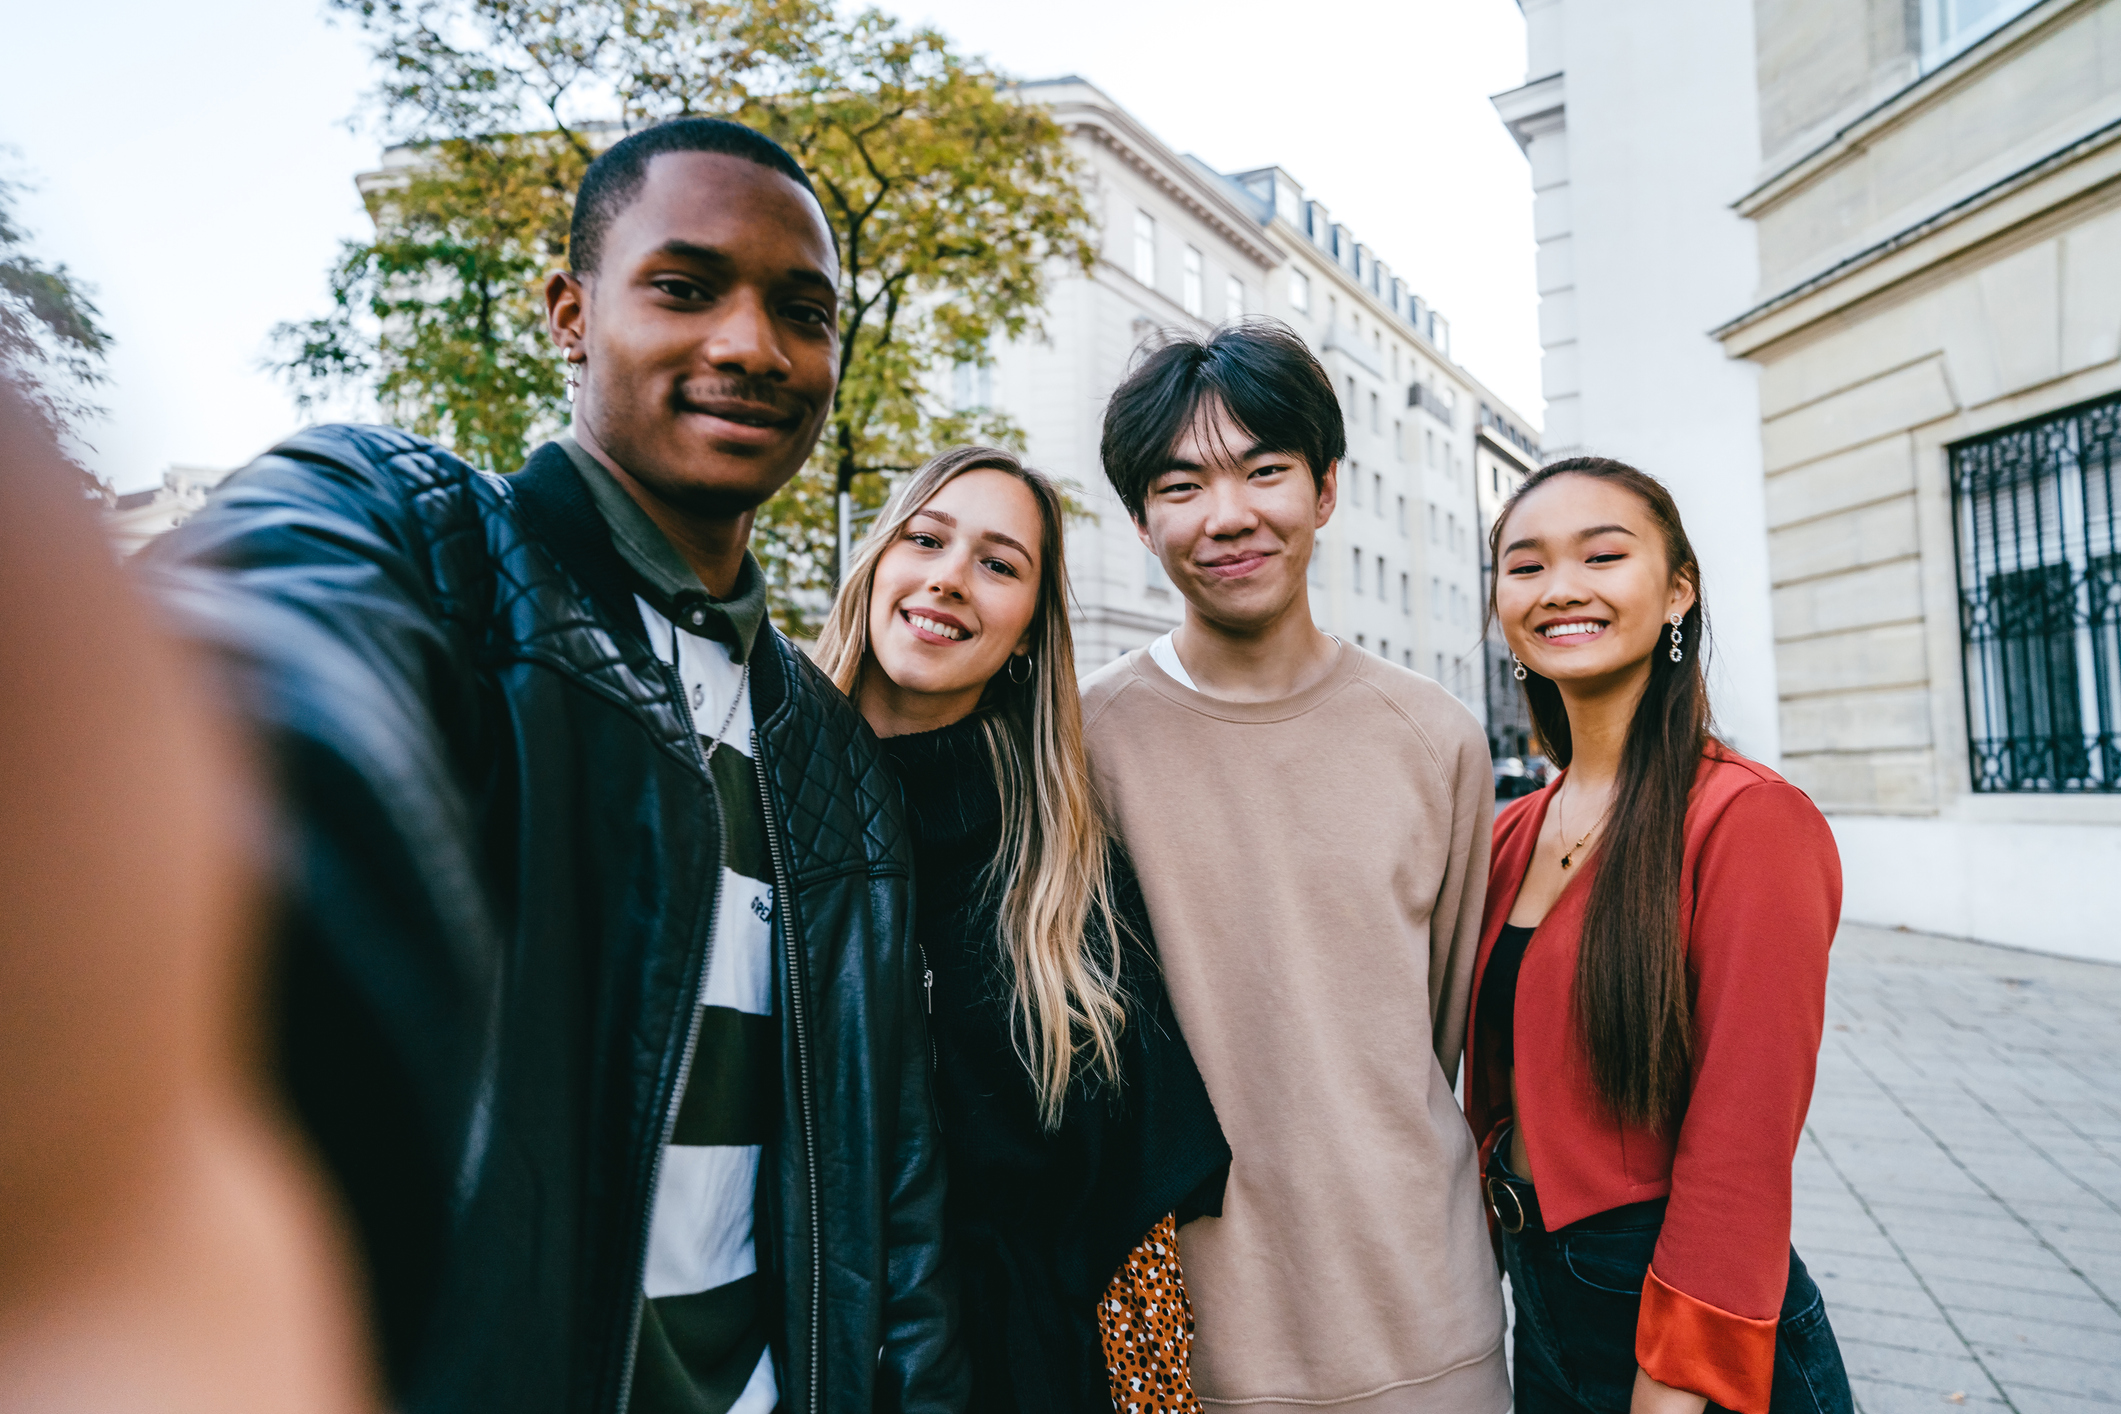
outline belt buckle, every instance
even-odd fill
[[[1521,1199],[1510,1186],[1499,1179],[1490,1177],[1487,1181],[1488,1197],[1501,1231],[1510,1235],[1518,1235],[1525,1227],[1527,1215]],[[1504,1215],[1503,1198],[1508,1200],[1510,1210],[1514,1218]]]

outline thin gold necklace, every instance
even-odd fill
[[[1565,873],[1572,867],[1573,857],[1597,831],[1610,812],[1612,801],[1610,795],[1605,809],[1589,828],[1561,858],[1560,867]],[[1558,832],[1565,839],[1568,834],[1565,821],[1565,800],[1567,785],[1556,795],[1556,806]]]

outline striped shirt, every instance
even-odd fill
[[[704,753],[722,733],[708,763],[720,806],[725,844],[716,911],[695,1021],[697,1040],[654,1192],[631,1407],[643,1414],[770,1414],[779,1399],[767,1333],[753,1234],[754,1204],[762,1144],[777,1120],[780,1072],[774,1003],[773,888],[762,797],[752,755],[752,719],[748,685],[739,696],[740,666],[724,643],[678,630],[643,597],[637,600],[651,645],[666,662],[675,661]]]

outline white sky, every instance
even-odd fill
[[[108,421],[88,429],[89,463],[124,490],[154,484],[170,464],[234,466],[264,450],[302,421],[282,385],[259,368],[274,323],[321,313],[337,243],[367,229],[351,177],[378,159],[378,143],[347,125],[371,76],[359,34],[309,5],[281,0],[213,0],[206,6],[91,0],[80,5],[14,6],[8,22],[7,82],[0,85],[0,142],[17,150],[0,168],[35,185],[19,205],[37,256],[64,262],[92,283],[114,341]],[[1512,0],[1357,0],[1309,13],[1247,0],[1187,5],[1168,0],[1075,0],[1061,7],[1012,0],[907,0],[896,12],[934,25],[1008,72],[1030,79],[1075,73],[1097,84],[1173,147],[1229,172],[1279,162],[1452,321],[1455,356],[1526,417],[1540,418],[1529,183],[1523,160],[1486,100],[1523,79],[1523,23]]]

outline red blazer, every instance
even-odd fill
[[[1767,1414],[1777,1325],[1787,1280],[1793,1159],[1811,1096],[1822,1029],[1829,946],[1838,922],[1842,878],[1836,841],[1806,795],[1764,767],[1712,745],[1690,795],[1678,891],[1693,1019],[1694,1069],[1683,1115],[1661,1134],[1618,1123],[1594,1097],[1572,1000],[1581,929],[1597,856],[1582,862],[1535,933],[1523,963],[1514,1009],[1515,1051],[1533,1181],[1551,1229],[1618,1206],[1668,1195],[1666,1216],[1643,1294],[1636,1340],[1637,1362],[1654,1378],[1745,1414]],[[1477,1027],[1477,1001],[1490,956],[1526,873],[1555,786],[1512,803],[1496,818],[1489,885],[1467,1037],[1466,1110],[1477,1138],[1488,1142],[1511,1108],[1508,1071]]]

